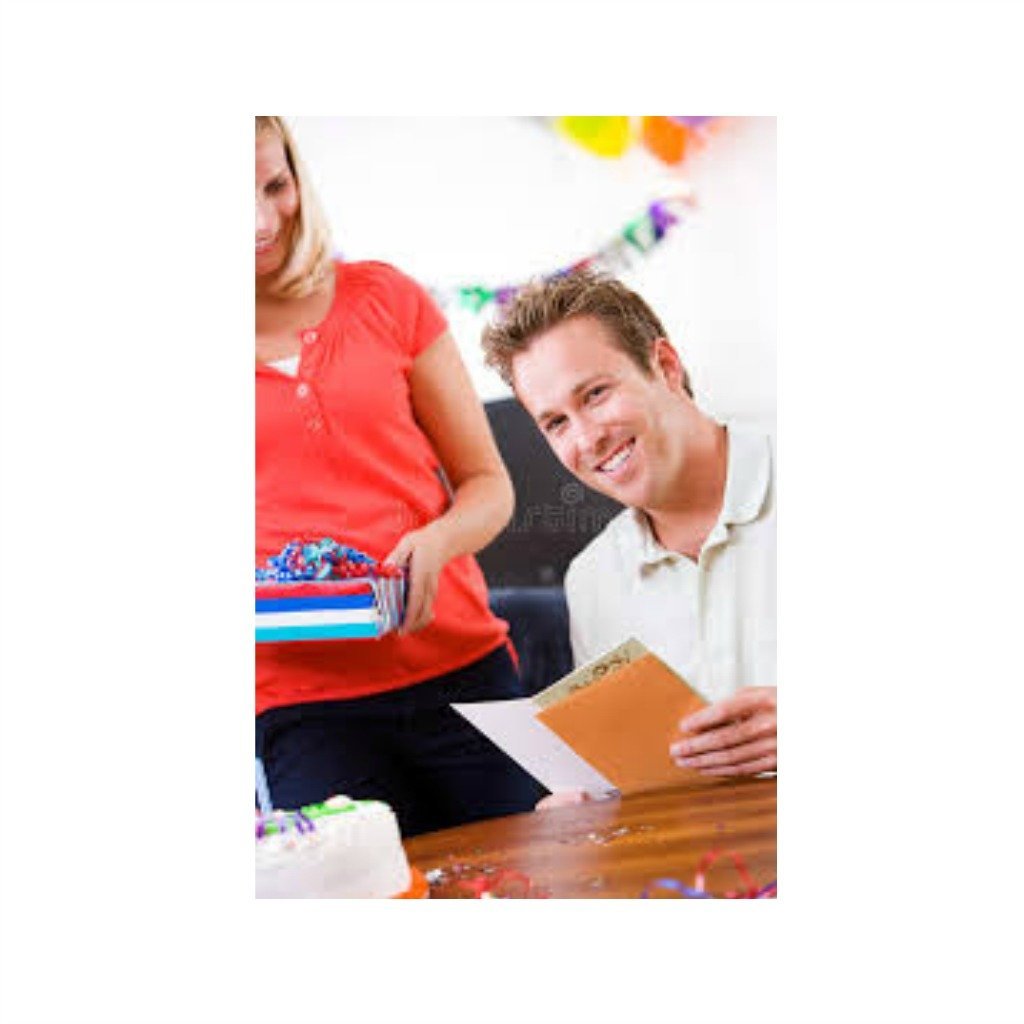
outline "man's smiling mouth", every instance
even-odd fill
[[[619,469],[627,460],[634,449],[636,441],[634,438],[602,462],[595,466],[595,470],[601,473],[608,474],[613,473]]]

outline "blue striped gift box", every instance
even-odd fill
[[[256,643],[377,638],[398,628],[404,613],[405,581],[403,577],[369,578],[364,579],[260,583],[255,586],[255,637]]]

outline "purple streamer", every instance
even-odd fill
[[[678,223],[679,218],[666,208],[661,201],[655,201],[649,208],[648,213],[653,226],[656,240],[660,241],[670,227]]]

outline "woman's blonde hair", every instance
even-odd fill
[[[315,290],[332,273],[332,246],[329,228],[307,170],[298,153],[292,134],[282,118],[274,116],[255,116],[255,135],[271,132],[281,139],[286,159],[297,186],[299,206],[288,243],[288,254],[280,268],[264,282],[263,287],[266,293],[278,298],[301,298]]]

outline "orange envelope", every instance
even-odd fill
[[[535,717],[558,735],[623,793],[661,788],[696,778],[705,778],[694,771],[678,767],[669,756],[669,744],[679,737],[678,723],[681,718],[705,706],[707,702],[655,655],[647,653],[636,660],[612,671],[537,713]]]

